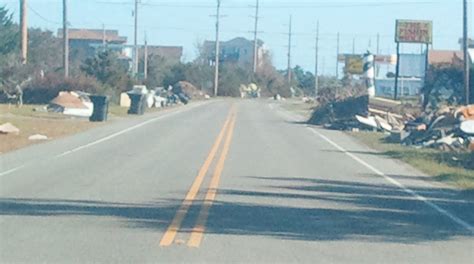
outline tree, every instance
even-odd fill
[[[110,51],[105,51],[98,53],[95,57],[86,59],[85,63],[81,66],[81,70],[88,76],[96,78],[99,82],[112,88],[119,91],[123,91],[131,87],[131,80],[128,75],[128,70],[125,64],[120,62],[117,55]]]
[[[426,82],[423,88],[424,99],[423,108],[425,108],[429,105],[435,109],[441,101],[445,101],[449,104],[462,104],[465,100],[465,92],[463,86],[464,79],[462,66],[456,65],[437,65],[430,67],[427,73]]]
[[[254,77],[254,81],[262,88],[262,95],[267,96],[273,96],[279,94],[285,97],[290,97],[291,93],[287,83],[286,78],[282,73],[278,72],[276,68],[273,65],[272,58],[270,53],[266,52],[263,56],[259,69],[257,73]]]
[[[35,69],[40,69],[47,72],[55,72],[62,68],[62,53],[57,51],[59,51],[62,49],[61,39],[55,37],[51,31],[43,31],[40,29],[29,29],[29,45],[30,47],[28,57],[28,64],[33,65]]]
[[[186,66],[186,65],[181,63],[173,66],[172,66],[168,75],[166,75],[163,81],[164,87],[172,86],[176,84],[177,82],[186,80],[185,70]]]
[[[163,86],[165,77],[170,74],[173,64],[167,60],[163,57],[156,55],[152,54],[148,56],[148,65],[147,69],[148,75],[146,80],[144,81],[147,87],[156,87]],[[140,64],[140,71],[142,71],[144,66],[143,58]]]
[[[19,36],[18,26],[13,23],[12,18],[12,14],[9,14],[8,10],[4,7],[0,7],[0,56],[5,55],[14,51],[18,49],[19,45],[19,40],[18,36]]]
[[[297,65],[293,70],[294,76],[296,83],[297,87],[303,90],[305,94],[310,94],[314,95],[315,75],[308,71],[304,71],[304,70],[301,66]]]

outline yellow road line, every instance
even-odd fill
[[[220,180],[224,167],[227,156],[231,145],[234,128],[235,127],[236,117],[234,116],[227,134],[221,155],[217,164],[207,193],[205,199],[194,228],[193,229],[189,240],[187,244],[190,247],[199,247],[201,243],[205,230],[205,226],[209,215],[209,211],[215,199]]]
[[[209,154],[204,163],[200,169],[198,174],[194,181],[185,198],[168,228],[164,234],[160,242],[160,246],[168,246],[172,244],[181,225],[188,211],[196,197],[199,191],[200,187],[219,148],[227,130],[229,126],[232,115],[233,115],[234,107],[232,107],[227,117],[223,127],[218,136]]]

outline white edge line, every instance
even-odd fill
[[[76,152],[93,146],[109,140],[126,133],[134,130],[161,119],[173,116],[190,110],[201,106],[207,103],[201,103],[189,107],[189,108],[177,110],[176,112],[166,113],[160,116],[148,120],[136,125],[110,135],[95,141],[79,147],[64,152],[53,157],[57,159],[61,158]],[[14,168],[0,173],[0,177],[2,177],[12,173],[21,169],[27,166],[27,164],[25,164]]]
[[[423,202],[430,207],[442,214],[446,216],[456,223],[469,231],[469,232],[474,233],[474,227],[458,217],[450,213],[446,210],[437,205],[426,198],[420,195],[416,192],[406,187],[401,183],[390,177],[366,162],[355,155],[349,152],[339,145],[313,128],[309,126],[307,126],[308,129],[321,138],[336,148],[373,172],[387,180],[389,182],[398,187],[418,200]]]
[[[148,120],[131,127],[125,129],[102,138],[98,140],[92,142],[64,152],[60,154],[55,156],[55,158],[61,158],[71,154],[79,151],[93,146],[107,141],[124,134],[142,127],[151,123],[155,122],[159,120],[173,116],[190,110],[203,105],[204,104],[198,104],[200,105],[195,105],[191,107],[177,111],[162,115]]]
[[[7,175],[23,168],[24,167],[26,166],[24,165],[20,165],[22,166],[16,167],[14,168],[1,173],[0,172],[0,177]]]

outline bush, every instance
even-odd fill
[[[57,74],[51,74],[42,78],[38,78],[32,81],[23,91],[24,102],[30,104],[46,104],[57,96],[62,91],[79,91],[96,94],[105,94],[105,88],[98,84],[98,82],[94,79],[89,77],[81,76],[74,78],[65,79],[61,76]]]

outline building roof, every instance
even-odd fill
[[[163,57],[163,58],[167,59],[180,61],[182,57],[183,53],[183,47],[179,46],[147,46],[147,51],[151,56],[151,54]],[[140,49],[140,53],[144,52],[142,51],[144,50]]]
[[[430,50],[428,56],[428,61],[430,65],[441,64],[456,64],[463,61],[463,52],[458,50]]]
[[[244,46],[249,45],[253,46],[254,41],[253,40],[249,40],[245,38],[241,37],[237,37],[227,41],[220,41],[221,48],[222,48],[229,45],[236,46]],[[205,41],[203,45],[204,48],[207,49],[211,49],[215,48],[215,41]],[[264,44],[265,43],[261,40],[257,40],[259,47],[262,47]]]
[[[92,29],[69,29],[69,40],[85,40],[98,41],[102,41],[105,34],[105,39],[107,42],[118,43],[123,43],[121,44],[128,42],[126,37],[119,36],[118,30],[112,30]],[[63,34],[62,29],[58,29],[58,38],[62,38]]]

